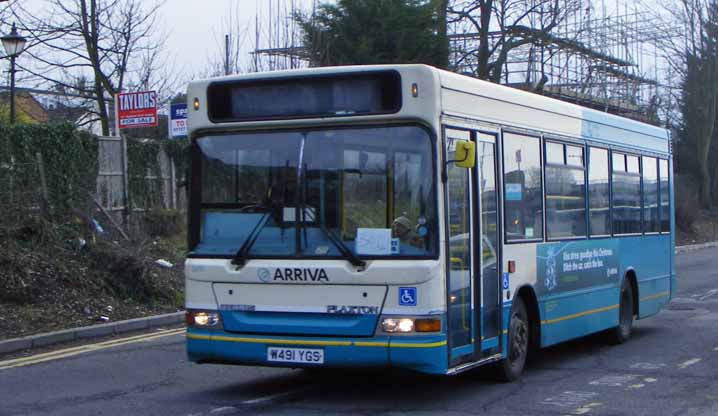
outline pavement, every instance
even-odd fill
[[[362,414],[367,415],[439,414],[454,415],[484,414],[503,415],[718,415],[718,247],[705,247],[683,252],[677,256],[678,290],[672,302],[656,316],[638,322],[632,340],[620,346],[609,346],[599,337],[593,336],[541,350],[519,382],[504,384],[495,382],[487,370],[474,371],[453,377],[433,377],[395,371],[358,372],[354,371],[319,372],[285,369],[192,364],[187,362],[184,350],[184,332],[179,328],[154,329],[147,333],[73,346],[0,362],[0,415],[237,415],[255,414],[296,415]]]
[[[79,340],[117,335],[143,330],[174,325],[184,322],[185,311],[158,315],[89,326],[73,328],[0,341],[0,356],[18,351],[51,346],[56,344],[67,343]]]

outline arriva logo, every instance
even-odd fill
[[[265,268],[261,268],[257,270],[257,275],[260,281],[264,282],[268,282],[270,279],[270,271]]]

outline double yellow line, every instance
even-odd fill
[[[50,352],[14,359],[4,361],[0,361],[0,370],[4,370],[19,367],[70,357],[85,353],[138,342],[148,341],[174,335],[185,334],[185,328],[174,329],[163,330],[147,334],[138,335],[130,337],[106,341],[98,343],[78,346]]]

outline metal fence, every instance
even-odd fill
[[[184,209],[184,189],[178,189],[175,164],[159,142],[148,142],[147,145],[158,146],[157,160],[147,162],[153,166],[142,166],[132,170],[146,173],[142,175],[129,175],[127,151],[128,139],[121,137],[98,137],[98,170],[95,189],[84,190],[91,199],[90,206],[94,206],[94,211],[101,211],[119,225],[130,231],[141,226],[141,221],[134,221],[133,218],[138,218],[146,211],[160,209]],[[8,162],[0,162],[0,227],[17,227],[27,218],[41,213],[47,198],[47,185],[44,179],[44,170],[42,157],[38,152],[36,161],[19,164],[11,156]],[[145,195],[132,195],[131,181],[144,181]],[[85,212],[91,217],[95,216],[102,217],[100,213]]]
[[[0,214],[0,227],[6,227],[15,226],[21,223],[23,219],[29,216],[39,214],[42,206],[42,201],[47,199],[47,190],[42,171],[42,159],[38,153],[36,163],[19,163],[12,157],[6,162],[0,162]]]
[[[98,137],[98,171],[96,195],[100,205],[122,223],[129,223],[133,214],[155,209],[181,209],[185,205],[180,202],[180,193],[177,186],[176,170],[174,162],[168,155],[161,144],[157,142],[150,142],[144,145],[158,146],[157,160],[150,163],[157,163],[152,166],[142,166],[134,170],[144,172],[142,175],[130,175],[127,147],[128,143],[125,137]],[[144,195],[132,194],[131,182],[142,181],[146,185],[142,188],[147,190]]]

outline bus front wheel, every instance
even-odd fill
[[[523,371],[526,361],[528,353],[530,336],[530,328],[527,310],[525,303],[521,297],[516,297],[512,305],[507,339],[507,356],[497,364],[497,373],[499,380],[507,382],[513,381],[519,378]]]
[[[633,290],[632,286],[628,278],[624,278],[621,286],[619,306],[619,324],[608,332],[608,341],[612,344],[621,344],[625,342],[630,338],[632,331],[634,317]]]

